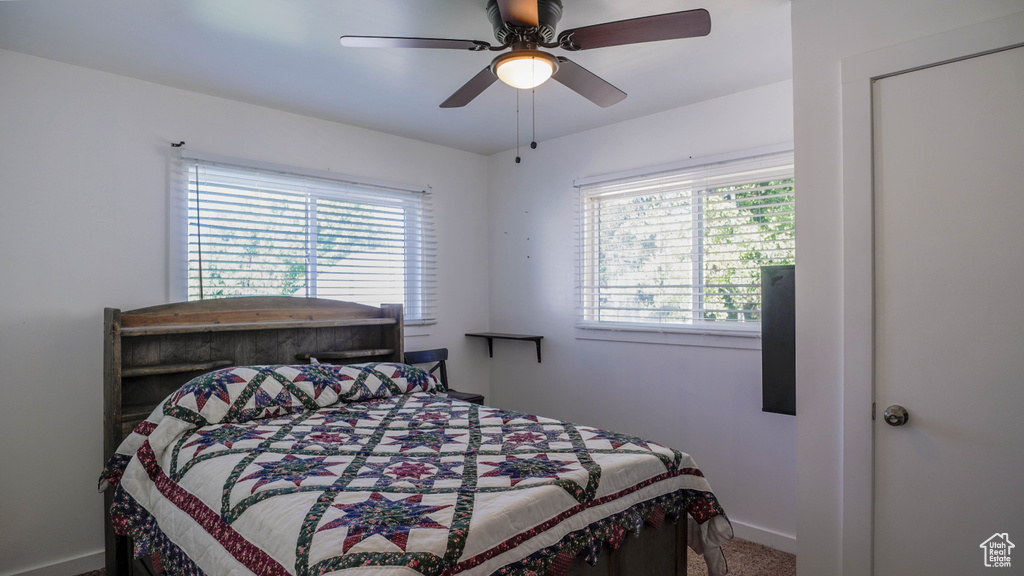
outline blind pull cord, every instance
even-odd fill
[[[202,255],[203,251],[202,246],[201,219],[199,175],[198,164],[195,164],[195,171],[196,193],[196,214],[197,236],[198,264],[199,296],[202,301],[204,298],[203,272]]]
[[[532,134],[531,149],[537,149],[536,135],[536,131],[535,129],[536,125],[535,102],[535,88],[531,90],[531,102],[532,124]]]
[[[520,152],[520,138],[519,117],[520,113],[519,100],[519,94],[520,90],[516,88],[516,154],[515,161],[518,165],[521,161]]]
[[[197,260],[198,268],[199,294],[199,299],[203,300],[204,296],[202,257],[201,211],[200,205],[199,172],[197,163],[195,167],[196,195],[196,215],[197,237],[197,246],[198,256]],[[171,143],[172,148],[181,149],[185,147],[185,141],[180,141],[176,143]]]

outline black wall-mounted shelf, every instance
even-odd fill
[[[538,363],[541,363],[541,341],[544,336],[534,335],[513,334],[490,332],[485,332],[481,333],[466,333],[465,335],[471,337],[485,338],[487,340],[489,357],[493,357],[493,339],[501,339],[525,341],[531,341],[535,343]]]

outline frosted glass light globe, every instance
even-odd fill
[[[541,84],[550,78],[556,70],[557,62],[553,56],[539,51],[532,51],[524,52],[513,52],[497,57],[494,64],[494,72],[503,82],[517,89],[531,89]]]

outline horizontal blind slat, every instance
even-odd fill
[[[577,217],[577,288],[579,325],[606,322],[653,325],[758,322],[760,313],[760,267],[767,264],[790,263],[795,260],[795,186],[791,151],[653,174],[633,176],[616,181],[581,186]]]
[[[406,320],[419,323],[432,321],[436,316],[435,265],[436,245],[429,194],[281,172],[197,161],[188,164],[188,239],[190,298],[198,297],[199,273],[203,275],[206,296],[260,295],[275,294],[339,298],[372,305],[388,302],[404,302]]]

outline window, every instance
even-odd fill
[[[242,296],[296,296],[338,299],[376,306],[382,303],[403,303],[406,324],[434,322],[434,246],[429,193],[277,170],[247,167],[203,160],[185,160],[188,176],[188,201],[187,284],[189,300]]]
[[[731,330],[756,334],[760,327],[760,266],[795,263],[794,174],[792,151],[718,162],[704,163],[666,171],[579,184],[580,204],[578,287],[579,327],[693,331]]]

